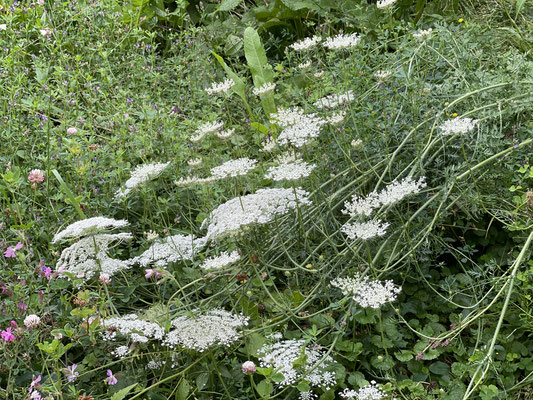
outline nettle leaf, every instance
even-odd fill
[[[220,3],[219,11],[230,11],[237,7],[241,2],[241,0],[222,0],[221,5]]]

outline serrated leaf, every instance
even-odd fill
[[[261,381],[256,387],[256,389],[259,395],[264,398],[268,398],[270,394],[273,390],[273,384],[265,379],[266,380]]]

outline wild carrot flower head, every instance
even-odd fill
[[[345,296],[352,296],[352,299],[362,307],[376,309],[389,302],[395,301],[399,292],[401,291],[401,287],[397,287],[391,280],[386,281],[382,283],[376,280],[372,281],[366,276],[360,276],[358,275],[353,278],[349,277],[343,278],[337,278],[331,282],[331,286],[339,288]]]

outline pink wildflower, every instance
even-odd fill
[[[0,333],[1,338],[6,342],[14,341],[15,337],[12,332],[12,327],[8,327],[8,328]]]
[[[256,372],[256,367],[253,361],[247,361],[242,364],[242,371],[243,373],[248,375],[253,374]]]
[[[105,378],[105,382],[109,385],[114,385],[118,382],[117,378],[113,375],[113,373],[109,368],[107,371],[107,378]]]
[[[48,280],[52,279],[51,278],[52,271],[50,267],[46,267],[44,265],[41,269],[40,274],[46,276],[44,277]]]
[[[72,135],[77,133],[77,129],[74,127],[69,127],[67,130],[67,134],[71,134]]]
[[[35,327],[39,325],[41,321],[40,317],[34,314],[30,314],[32,315],[28,315],[24,320],[24,325],[29,328],[31,328]]]
[[[153,276],[157,279],[158,279],[160,275],[159,271],[152,269],[146,269],[145,272],[146,272],[145,277],[147,279],[151,278]]]
[[[4,252],[4,256],[7,258],[15,258],[16,256],[16,251],[20,250],[23,246],[24,245],[20,242],[18,242],[16,246],[14,248],[10,246],[10,247],[6,248],[8,249]]]
[[[44,180],[44,172],[38,169],[34,169],[29,173],[28,178],[29,182],[34,183],[32,184],[38,183],[42,183]]]
[[[73,364],[69,367],[65,368],[65,374],[68,381],[69,382],[74,382],[77,378],[79,376],[79,372],[75,371],[76,367],[77,369],[77,364]]]
[[[111,278],[109,274],[103,273],[102,273],[99,278],[99,281],[104,284],[107,285],[109,285],[111,282]]]

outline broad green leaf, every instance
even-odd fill
[[[198,375],[198,377],[196,379],[196,385],[199,391],[200,390],[201,391],[207,384],[209,378],[209,374],[205,372]]]
[[[131,385],[120,390],[114,394],[111,398],[111,400],[123,400],[128,394],[132,389],[138,385],[139,384],[135,383]]]
[[[221,5],[220,3],[219,11],[230,11],[237,7],[241,2],[241,0],[222,0]]]
[[[273,390],[273,384],[265,379],[266,380],[261,381],[256,387],[256,389],[260,396],[264,398],[268,398]]]
[[[245,340],[245,346],[246,350],[250,355],[257,356],[258,351],[259,351],[264,344],[266,340],[263,336],[258,333],[253,333],[249,335],[248,335]]]
[[[318,10],[319,8],[317,4],[311,1],[307,0],[282,0],[283,4],[293,11],[297,11],[303,9]]]
[[[416,14],[414,22],[415,22],[415,25],[421,17],[423,13],[424,9],[426,5],[427,0],[417,0],[416,7],[415,5],[415,10]]]
[[[227,74],[235,83],[232,89],[243,101],[250,115],[251,114],[251,110],[248,103],[247,98],[245,91],[245,84],[243,80],[235,73],[233,71],[225,62],[223,58],[214,52],[212,52],[213,55],[217,60]]]
[[[246,59],[251,72],[255,87],[258,88],[267,83],[273,83],[273,74],[269,67],[265,51],[260,39],[259,35],[254,28],[248,27],[244,33],[244,50]],[[268,116],[272,113],[276,113],[276,107],[274,101],[273,92],[268,93],[260,96],[263,109]]]
[[[188,395],[190,391],[190,384],[187,379],[182,379],[182,380],[179,385],[178,388],[175,398],[177,400],[186,400]]]
[[[449,373],[450,369],[449,365],[441,361],[436,361],[429,366],[429,370],[433,373],[439,375],[445,375]]]

